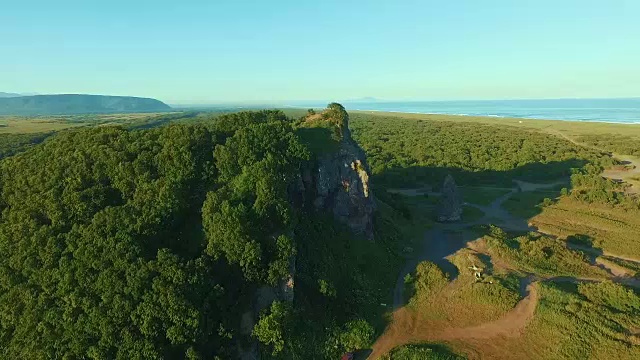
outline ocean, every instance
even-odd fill
[[[494,100],[472,101],[416,101],[398,102],[376,101],[355,101],[342,103],[349,110],[358,110],[413,113],[501,117],[596,122],[629,123],[640,124],[640,98],[628,98],[624,99],[561,99],[539,100]],[[323,107],[327,104],[308,103],[303,106],[316,107]]]

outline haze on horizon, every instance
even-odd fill
[[[568,0],[560,2],[544,0],[525,5],[505,0],[440,2],[436,1],[328,1],[312,4],[289,0],[216,2],[194,1],[187,6],[178,1],[131,2],[116,0],[100,4],[64,0],[56,2],[36,1],[6,3],[0,13],[0,69],[0,91],[23,93],[81,93],[153,97],[172,104],[242,102],[279,102],[295,100],[354,99],[370,96],[388,100],[640,97],[640,41],[639,2],[631,0],[587,1]]]

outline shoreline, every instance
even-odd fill
[[[532,120],[549,121],[557,121],[581,123],[604,123],[609,124],[632,125],[640,125],[640,120],[628,122],[608,120],[590,119],[566,119],[526,116],[507,116],[491,114],[476,115],[472,114],[452,113],[422,112],[398,111],[377,110],[363,109],[347,109],[348,112],[354,112],[365,113],[370,112],[375,113],[398,114],[428,115],[445,116],[466,117],[481,118],[504,119]]]
[[[347,104],[345,107],[348,112],[387,114],[402,115],[406,114],[415,115],[438,116],[447,116],[464,117],[479,118],[502,119],[532,120],[549,121],[557,121],[579,123],[602,123],[609,124],[632,125],[640,125],[640,117],[637,119],[629,121],[622,121],[588,118],[577,118],[573,119],[569,118],[557,118],[537,116],[502,115],[486,113],[487,114],[476,114],[440,112],[401,111],[358,108],[350,108]],[[287,109],[307,109],[311,108],[320,109],[314,106],[284,105],[283,107]]]
[[[608,136],[625,137],[632,141],[640,141],[640,124],[634,123],[628,123],[597,121],[579,121],[548,119],[536,119],[505,117],[474,116],[438,114],[410,113],[347,109],[353,121],[366,121],[366,117],[393,118],[400,120],[419,121],[456,122],[475,123],[479,125],[505,126],[523,128],[548,133],[555,136],[559,133],[563,133],[573,138],[584,136]]]

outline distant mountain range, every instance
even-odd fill
[[[156,99],[135,97],[73,94],[21,96],[20,94],[0,93],[0,115],[43,115],[66,114],[105,113],[146,112],[159,112],[172,110],[170,106]]]
[[[17,97],[23,96],[23,95],[15,93],[12,93],[0,92],[0,98],[4,98]]]

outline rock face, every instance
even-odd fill
[[[326,112],[330,112],[329,121],[337,126],[340,133],[340,140],[336,151],[329,152],[318,156],[316,169],[310,174],[305,174],[302,179],[306,188],[314,188],[313,205],[318,209],[323,209],[331,212],[338,221],[347,225],[354,233],[363,235],[370,240],[374,239],[373,226],[373,213],[375,209],[375,201],[369,186],[369,170],[364,152],[352,138],[348,126],[348,114],[340,104],[331,104]]]
[[[441,198],[437,212],[437,220],[440,222],[453,222],[461,220],[462,212],[462,198],[453,178],[451,175],[447,175],[444,181],[441,194]]]

